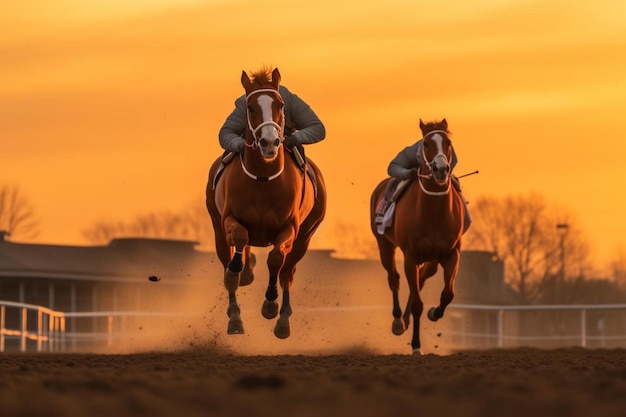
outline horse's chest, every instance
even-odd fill
[[[433,260],[437,258],[442,254],[446,254],[452,251],[456,245],[454,244],[455,242],[448,241],[444,241],[428,239],[422,239],[415,244],[411,246],[418,259],[422,261],[426,261]]]
[[[410,234],[406,240],[410,249],[420,261],[426,261],[435,259],[441,255],[446,254],[454,250],[459,243],[459,238],[458,233],[447,232],[444,230],[439,230],[435,232],[431,232],[424,230],[416,230]]]
[[[241,204],[235,209],[237,217],[255,224],[261,224],[269,226],[274,225],[278,225],[284,222],[294,210],[293,202],[295,197],[287,191],[278,195],[269,195],[265,193],[253,192],[248,192],[244,198],[244,204]]]

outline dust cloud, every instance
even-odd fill
[[[240,355],[323,355],[348,353],[357,354],[407,354],[411,352],[412,323],[403,335],[397,337],[391,333],[392,313],[391,293],[387,284],[386,273],[378,262],[353,262],[330,257],[319,259],[313,254],[299,265],[291,290],[291,336],[283,340],[276,338],[273,331],[277,319],[268,320],[262,317],[261,309],[268,280],[266,262],[268,249],[255,248],[257,263],[255,270],[255,280],[251,285],[239,288],[237,295],[245,331],[242,335],[227,335],[227,318],[228,296],[224,287],[221,264],[190,266],[185,272],[190,278],[182,285],[169,285],[167,277],[160,276],[158,281],[146,279],[142,289],[143,309],[151,315],[124,318],[124,327],[111,343],[98,353],[130,353],[154,351],[173,351],[193,349],[206,349]],[[421,320],[422,351],[426,354],[451,354],[454,348],[446,340],[446,317],[435,323],[429,321],[424,313]],[[438,303],[442,282],[435,276],[427,283],[423,296],[425,310]],[[401,278],[401,304],[405,307],[408,291],[405,278]],[[279,289],[279,302],[283,293]]]

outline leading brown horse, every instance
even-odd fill
[[[264,70],[253,73],[251,79],[244,70],[241,79],[246,95],[247,126],[245,135],[246,145],[244,152],[224,166],[220,156],[211,166],[206,192],[206,203],[214,228],[217,254],[225,269],[223,281],[229,296],[229,305],[227,311],[229,317],[228,334],[242,334],[244,330],[236,294],[238,287],[252,283],[255,259],[249,247],[273,247],[268,254],[269,283],[262,308],[262,315],[268,319],[275,318],[279,313],[277,280],[282,288],[282,305],[274,331],[277,337],[283,339],[290,336],[289,318],[292,313],[289,294],[297,264],[305,255],[311,238],[325,216],[326,196],[324,181],[320,170],[310,159],[306,158],[308,169],[313,171],[316,184],[315,188],[311,179],[285,150],[283,143],[285,118],[283,109],[284,103],[279,91],[280,74],[277,68],[272,71]],[[220,177],[215,181],[218,170]]]
[[[414,316],[413,333],[411,344],[414,354],[421,354],[419,333],[420,319],[423,309],[423,303],[420,297],[420,291],[427,279],[435,274],[440,264],[444,269],[444,288],[441,294],[439,306],[431,308],[427,315],[430,320],[435,321],[442,317],[446,308],[454,297],[454,283],[460,260],[461,239],[464,228],[464,204],[459,194],[451,184],[451,170],[450,166],[452,147],[447,123],[444,119],[440,122],[423,123],[420,119],[420,127],[423,135],[422,162],[416,179],[409,183],[401,197],[396,201],[394,218],[392,224],[384,230],[384,234],[378,234],[378,226],[375,221],[377,205],[384,193],[391,178],[387,178],[378,184],[371,197],[370,206],[371,229],[377,240],[381,261],[387,273],[388,282],[393,296],[393,317],[392,332],[397,335],[403,334],[410,322],[410,315]],[[410,292],[407,306],[403,316],[399,301],[399,274],[396,269],[395,256],[396,248],[400,248],[404,256],[404,269],[408,282]]]

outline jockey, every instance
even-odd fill
[[[318,142],[324,139],[326,134],[325,127],[318,117],[308,104],[295,94],[291,92],[285,87],[280,84],[279,92],[284,101],[285,127],[285,138],[283,143],[289,150],[296,146],[304,158],[303,144],[310,144]],[[235,102],[235,108],[225,121],[219,132],[219,142],[224,150],[242,154],[245,147],[244,135],[247,128],[246,113],[246,95],[241,95]]]
[[[412,145],[406,147],[389,163],[387,172],[392,179],[388,184],[386,191],[383,198],[376,209],[376,222],[381,223],[384,215],[390,204],[392,196],[398,184],[402,181],[417,178],[418,173],[422,162],[422,154],[423,138]],[[460,184],[458,178],[452,174],[451,177],[452,183],[466,205],[467,203],[462,194]],[[452,147],[450,166],[452,172],[458,161],[454,147]]]

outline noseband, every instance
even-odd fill
[[[257,136],[258,131],[266,126],[273,126],[278,130],[281,143],[284,139],[283,134],[285,121],[284,110],[283,108],[282,121],[282,125],[278,124],[272,120],[263,122],[259,124],[256,128],[253,127],[250,118],[250,114],[247,108],[248,102],[251,96],[258,93],[264,93],[271,92],[275,94],[279,94],[278,90],[270,89],[260,89],[253,91],[246,96],[246,116],[249,130],[250,130],[253,136],[254,141],[252,147],[255,148],[259,146],[259,140],[260,140]]]
[[[440,191],[436,192],[426,190],[422,182],[422,178],[428,179],[433,177],[433,173],[432,173],[435,162],[433,161],[438,157],[442,157],[444,160],[446,165],[450,166],[447,156],[440,151],[429,161],[426,156],[423,144],[421,148],[423,164],[428,168],[429,172],[427,175],[418,173],[418,181],[421,188],[424,193],[435,196],[447,195],[450,190],[450,181],[449,177],[447,187],[444,191]],[[443,130],[435,130],[428,133],[424,136],[424,140],[428,136],[435,133],[444,133],[447,137],[447,132]]]

